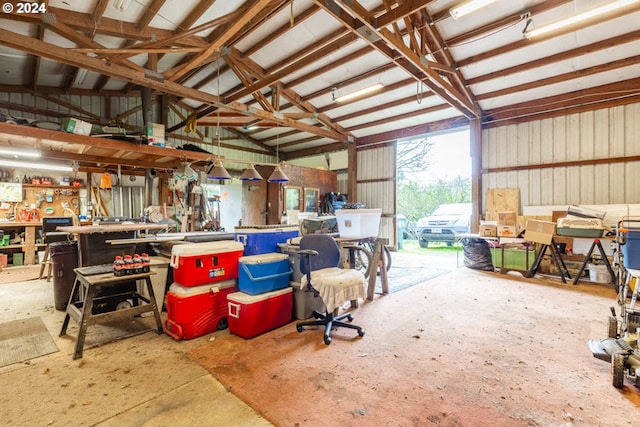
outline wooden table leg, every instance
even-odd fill
[[[374,245],[374,249],[369,267],[369,279],[367,291],[367,300],[373,300],[375,288],[377,277],[377,271],[380,258],[381,254],[381,244],[380,239],[376,239]]]
[[[149,304],[152,304],[153,308],[153,312],[157,326],[157,330],[158,334],[162,334],[164,332],[156,301],[152,284],[150,277],[146,277],[145,280],[147,286],[147,290],[149,295]]]
[[[75,348],[74,352],[73,359],[81,358],[83,353],[83,348],[89,321],[92,314],[93,304],[93,300],[96,294],[97,287],[92,285],[87,285],[83,306]]]

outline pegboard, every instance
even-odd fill
[[[23,184],[22,187],[23,202],[0,202],[0,217],[8,218],[14,214],[14,220],[21,222],[24,221],[38,221],[47,216],[69,216],[72,210],[74,214],[79,215],[79,208],[81,205],[81,200],[86,198],[84,187]],[[65,210],[64,205],[66,204],[71,211]]]

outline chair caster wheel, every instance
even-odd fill
[[[353,321],[353,317],[352,315],[348,315],[347,318],[348,321],[351,322]]]
[[[304,330],[302,325],[298,325],[297,323],[296,328],[299,333],[303,331]]]
[[[329,336],[325,336],[324,338],[324,342],[326,345],[330,345],[332,341],[331,337]]]
[[[361,337],[365,335],[365,331],[362,329],[358,329],[357,331],[359,336]]]

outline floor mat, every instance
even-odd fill
[[[49,332],[40,317],[33,317],[2,323],[0,325],[0,367],[27,360],[55,352],[59,351]]]
[[[450,273],[450,270],[434,268],[416,267],[392,267],[388,270],[388,276],[389,292],[393,293],[427,281],[446,273]],[[378,277],[376,289],[376,293],[381,293],[380,279]]]

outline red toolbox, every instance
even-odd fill
[[[263,333],[291,322],[293,305],[292,289],[289,285],[287,288],[255,295],[251,295],[241,292],[236,292],[228,295],[228,323],[230,332],[243,338],[251,338]]]
[[[175,245],[172,248],[170,265],[173,269],[173,278],[176,283],[186,287],[203,285],[231,279],[238,279],[238,261],[243,252],[244,248],[241,243],[233,241],[212,241],[214,242],[191,243]]]
[[[173,282],[167,294],[166,305],[168,315],[165,321],[165,332],[176,340],[195,338],[215,331],[227,328],[227,296],[237,291],[237,280],[227,280],[206,285],[193,287],[185,287]]]

